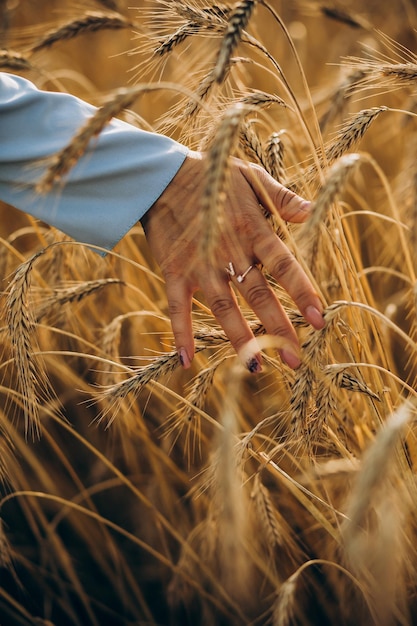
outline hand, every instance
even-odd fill
[[[194,356],[194,344],[191,314],[193,293],[201,289],[209,307],[248,369],[253,373],[261,370],[260,352],[251,330],[240,309],[231,282],[236,287],[262,323],[268,334],[279,336],[285,343],[280,352],[281,357],[292,369],[300,365],[298,337],[275,293],[256,264],[262,264],[274,278],[284,287],[308,322],[317,330],[324,326],[322,304],[306,274],[286,245],[274,232],[262,213],[261,205],[266,208],[272,202],[284,220],[303,223],[309,216],[310,204],[278,183],[261,168],[237,159],[231,159],[227,190],[219,237],[215,245],[215,262],[211,263],[201,255],[200,199],[204,188],[205,157],[200,152],[191,152],[173,180],[142,220],[143,225],[151,251],[160,266],[165,281],[171,322],[176,346],[182,365],[188,369]],[[235,277],[228,274],[229,261],[236,272]],[[251,267],[242,281],[237,280]]]

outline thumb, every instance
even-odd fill
[[[261,167],[254,164],[242,168],[242,172],[247,181],[251,186],[260,203],[264,208],[272,213],[277,210],[281,217],[286,220],[295,223],[301,223],[307,220],[311,214],[312,204],[311,202],[303,198],[276,181]]]

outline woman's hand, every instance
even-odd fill
[[[226,196],[224,200],[220,234],[214,245],[213,263],[201,256],[201,199],[205,182],[205,163],[202,153],[191,152],[171,183],[142,220],[150,249],[161,268],[165,280],[171,322],[176,346],[182,365],[186,368],[190,366],[194,353],[194,344],[191,314],[193,293],[198,290],[202,291],[211,310],[249,371],[256,372],[261,370],[260,352],[253,335],[239,307],[231,282],[236,287],[262,323],[268,333],[282,339],[281,357],[292,369],[300,365],[298,340],[294,329],[276,295],[257,265],[262,264],[273,278],[284,287],[308,322],[317,330],[324,326],[322,304],[307,276],[286,245],[273,231],[263,214],[260,205],[267,208],[272,202],[284,220],[303,223],[309,216],[310,204],[278,183],[260,167],[250,165],[238,159],[231,159]]]

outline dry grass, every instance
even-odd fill
[[[0,419],[0,568],[0,623],[13,625],[100,626],[106,624],[253,626],[280,625],[412,626],[417,620],[416,488],[417,448],[415,421],[417,367],[416,322],[416,197],[415,34],[417,14],[411,3],[351,3],[347,6],[299,2],[277,14],[276,3],[145,0],[130,10],[126,2],[69,2],[40,3],[33,12],[22,2],[0,4],[2,31],[1,69],[21,73],[44,87],[72,91],[100,105],[96,114],[59,155],[54,155],[39,186],[44,191],[62,179],[113,115],[168,133],[193,147],[204,146],[208,157],[203,220],[205,253],[210,253],[219,234],[230,156],[237,155],[264,166],[274,178],[295,188],[314,202],[310,222],[296,227],[275,219],[272,223],[305,267],[325,305],[326,328],[318,332],[308,327],[283,290],[271,280],[295,326],[302,346],[302,365],[295,373],[282,364],[263,328],[242,301],[242,307],[265,355],[262,375],[250,377],[240,366],[226,337],[196,293],[193,310],[196,356],[190,371],[181,370],[172,342],[163,284],[139,225],[105,259],[10,207],[1,206],[0,259],[2,289]],[[128,46],[124,38],[132,24],[133,34]]]

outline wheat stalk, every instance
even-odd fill
[[[238,425],[238,406],[236,400],[239,396],[241,381],[242,369],[240,365],[236,365],[230,370],[220,415],[222,427],[219,431],[216,443],[216,456],[213,466],[213,489],[212,500],[213,514],[218,524],[219,558],[221,582],[224,587],[242,604],[247,602],[252,566],[251,562],[245,557],[244,548],[249,530],[247,511],[248,504],[246,500],[241,469],[237,464],[235,451],[236,437]]]
[[[324,442],[326,432],[324,425],[329,423],[331,417],[336,418],[339,423],[344,421],[338,401],[338,389],[345,389],[351,392],[356,392],[361,393],[376,401],[380,402],[381,400],[379,396],[373,392],[367,384],[351,374],[347,370],[349,366],[342,364],[328,364],[323,367],[316,382],[315,399],[315,406],[314,417],[310,420],[309,429],[312,440]]]
[[[320,120],[320,128],[322,133],[324,133],[328,126],[337,115],[341,113],[351,97],[355,88],[367,75],[367,71],[361,68],[354,71],[350,72],[348,76],[340,83],[330,96],[330,102],[326,112],[322,116]]]
[[[198,30],[193,22],[190,22],[181,26],[173,33],[169,35],[162,41],[159,44],[154,50],[154,54],[161,57],[172,52],[172,50],[184,41],[191,35],[199,31]]]
[[[195,93],[195,97],[186,105],[181,115],[181,119],[188,121],[198,113],[201,109],[201,103],[208,99],[209,96],[212,95],[217,85],[212,68],[205,77],[201,81]],[[226,80],[232,67],[240,63],[246,62],[250,62],[250,61],[241,57],[234,57],[230,59],[224,80]]]
[[[97,399],[117,405],[117,403],[125,398],[129,395],[137,396],[146,385],[151,381],[155,381],[173,372],[180,365],[177,352],[173,351],[154,358],[149,365],[137,368],[130,368],[131,377],[127,379],[109,386],[105,387],[97,394]]]
[[[12,549],[4,528],[4,522],[0,517],[0,567],[7,569],[13,573],[13,562]]]
[[[119,1],[117,0],[97,0],[99,4],[100,4],[109,9],[113,11],[118,11],[119,9],[118,4],[119,6]]]

